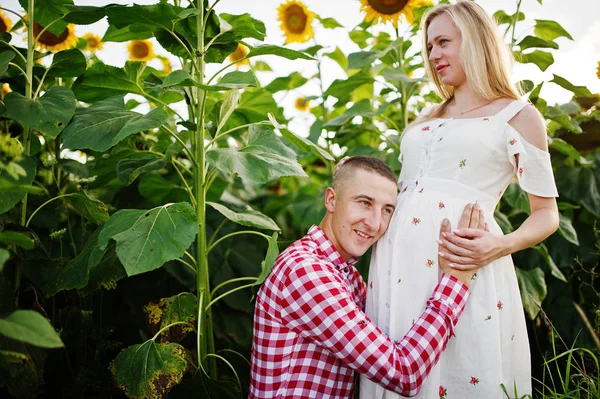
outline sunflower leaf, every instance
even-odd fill
[[[8,93],[5,98],[5,105],[10,116],[25,127],[34,129],[44,133],[51,137],[56,137],[64,128],[71,119],[75,111],[76,103],[75,97],[72,91],[66,87],[54,86],[47,90],[45,94],[38,100],[33,100],[15,92]]]
[[[62,51],[54,54],[52,62],[47,75],[50,77],[76,77],[83,73],[87,66],[85,57],[81,51],[77,49],[69,49],[71,50]]]
[[[11,51],[6,51],[1,53],[0,54],[0,75],[5,73],[8,69],[9,62],[15,57],[15,53]]]
[[[122,97],[113,97],[96,103],[87,108],[78,109],[72,121],[63,133],[63,144],[66,148],[75,149],[89,148],[98,151],[105,151],[131,135],[149,129],[158,128],[166,122],[168,114],[160,108],[156,108],[145,114],[140,114],[126,109]]]
[[[272,45],[261,45],[252,48],[249,53],[247,57],[252,57],[262,55],[275,55],[291,60],[301,59],[310,60],[314,60],[314,58],[304,53],[286,48],[278,46]]]
[[[40,313],[30,310],[17,310],[5,317],[0,319],[0,334],[15,340],[24,342],[36,346],[48,348],[55,348],[64,347],[64,344],[58,334],[49,322]]]

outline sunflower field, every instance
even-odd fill
[[[298,0],[272,1],[286,43],[266,43],[265,23],[247,14],[217,13],[215,5],[231,0],[159,0],[149,5],[78,5],[72,0],[19,0],[19,10],[0,5],[0,391],[1,398],[247,398],[254,295],[268,274],[280,250],[301,236],[324,215],[323,197],[336,161],[351,154],[380,157],[399,173],[399,134],[425,107],[441,101],[424,78],[418,28],[421,16],[433,3],[429,0],[343,0],[343,7],[359,8],[365,19],[355,27],[344,27],[332,16],[319,16]],[[600,96],[555,74],[551,81],[521,81],[523,90],[547,121],[549,145],[559,192],[560,229],[543,243],[514,255],[532,350],[535,398],[600,398],[600,300],[599,255],[600,233]],[[534,64],[544,72],[554,61],[561,40],[574,40],[558,21],[529,19],[520,9],[523,0],[514,0],[494,14],[518,62]],[[494,214],[505,232],[513,231],[529,214],[526,193],[511,185]],[[313,30],[317,25],[325,31],[341,32],[356,44],[356,51],[347,54],[338,47],[321,45]],[[130,58],[113,67],[97,57],[109,43],[125,43]],[[573,93],[571,102],[550,105],[540,94],[544,85],[557,85]],[[321,65],[334,61],[347,76],[325,85]],[[300,134],[283,99],[292,95],[292,112],[307,114],[305,134]],[[109,22],[102,37],[92,33],[77,37],[75,30],[102,20]],[[280,60],[294,61],[300,70],[274,77],[272,65]],[[365,255],[357,266],[366,277],[369,255]],[[531,27],[523,37],[514,35],[518,24]],[[507,398],[520,397],[508,387],[502,387]]]

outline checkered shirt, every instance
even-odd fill
[[[446,346],[469,295],[467,287],[454,277],[444,274],[427,303],[426,310],[402,340],[394,342],[381,331],[363,312],[366,296],[366,284],[354,266],[355,258],[345,262],[320,228],[312,226],[305,237],[295,242],[279,255],[269,276],[259,290],[255,309],[249,398],[320,398],[351,398],[353,393],[355,370],[388,389],[406,396],[414,396]]]

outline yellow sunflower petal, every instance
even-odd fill
[[[104,44],[101,40],[101,37],[92,33],[86,33],[83,37],[86,41],[87,42],[86,49],[87,50],[91,52],[102,50]]]
[[[133,61],[149,61],[156,57],[153,51],[153,45],[151,41],[145,40],[133,40],[128,43],[127,47],[129,52],[129,59]]]
[[[305,112],[309,110],[310,108],[310,100],[309,100],[304,97],[299,97],[298,99],[297,97],[295,104],[295,108],[300,111]]]
[[[408,24],[414,24],[415,17],[413,9],[432,4],[430,0],[361,0],[361,11],[365,13],[365,21],[373,21],[377,24],[390,22],[396,27],[400,18],[403,14]]]
[[[3,83],[1,87],[1,92],[0,96],[3,101],[4,99],[4,98],[8,93],[12,92],[12,89],[11,89],[9,84],[7,83]]]
[[[170,62],[169,59],[163,56],[160,56],[159,59],[163,67],[163,73],[165,76],[169,75],[172,71],[172,67]]]
[[[247,47],[242,44],[238,44],[238,45],[235,51],[228,56],[229,61],[235,63],[238,68],[243,65],[249,65],[249,60],[247,59],[242,59],[249,54],[249,50]]]
[[[9,32],[12,28],[12,22],[5,13],[1,10],[0,11],[0,33],[5,32]]]
[[[48,30],[44,30],[44,27],[38,23],[34,21],[33,28],[34,35],[38,38],[36,44],[37,49],[55,51],[55,52],[77,47],[78,39],[74,31],[74,24],[68,24],[62,33],[58,36],[52,33]]]
[[[600,61],[598,62],[597,73],[596,73],[598,78],[600,79]]]
[[[312,25],[315,15],[315,14],[308,10],[306,6],[301,1],[295,0],[287,0],[287,2],[280,5],[277,10],[281,29],[286,37],[286,44],[294,42],[303,43],[314,37]]]

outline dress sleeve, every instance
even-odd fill
[[[508,124],[505,133],[505,137],[508,159],[512,166],[522,189],[528,193],[542,197],[558,197],[558,193],[555,182],[549,153],[536,147],[521,137],[517,130]],[[518,163],[515,156],[518,154]]]

